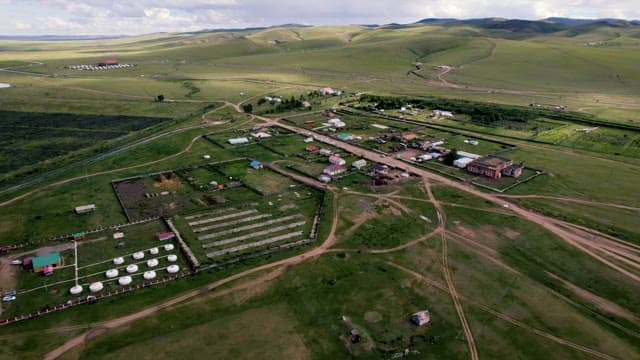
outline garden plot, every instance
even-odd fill
[[[224,261],[232,257],[237,257],[283,246],[289,246],[302,240],[308,240],[310,228],[310,223],[304,215],[296,211],[298,206],[290,204],[271,211],[255,208],[246,209],[219,210],[214,214],[205,216],[197,215],[189,217],[187,224],[191,232],[196,236],[197,246],[203,249],[206,257],[215,261]]]

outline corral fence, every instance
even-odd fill
[[[5,319],[0,319],[0,326],[2,326],[26,320],[35,318],[52,313],[64,310],[76,306],[84,304],[90,304],[103,299],[115,296],[160,284],[166,283],[172,281],[194,274],[195,272],[188,270],[184,270],[181,272],[173,275],[169,275],[162,278],[147,281],[134,285],[124,286],[118,289],[102,293],[95,295],[79,297],[68,301],[65,303],[56,305],[32,312],[28,314],[20,315]]]

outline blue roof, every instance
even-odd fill
[[[252,162],[251,160],[250,166],[254,168],[257,168],[262,166],[261,162],[257,161],[258,160],[253,160]]]

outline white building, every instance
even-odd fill
[[[432,116],[435,117],[439,117],[452,118],[454,117],[453,113],[449,111],[437,110],[433,110],[432,112]]]
[[[455,167],[463,169],[467,167],[467,165],[475,160],[475,159],[467,157],[463,157],[456,159],[453,164]]]
[[[477,159],[482,157],[482,155],[471,153],[464,151],[457,151],[457,155],[459,155],[459,156],[473,159]]]
[[[340,90],[334,89],[330,87],[322,87],[324,88],[320,88],[319,91],[320,95],[324,96],[331,95],[341,95],[342,92]]]
[[[96,210],[96,205],[94,204],[87,204],[89,205],[85,205],[79,206],[75,208],[75,212],[78,214],[82,214],[92,212]]]
[[[331,177],[325,174],[321,174],[318,178],[319,181],[323,183],[329,183],[331,181]]]
[[[355,161],[352,163],[352,167],[353,167],[359,170],[363,168],[367,165],[367,163],[365,159],[362,159]]]
[[[242,138],[233,138],[228,140],[228,143],[232,145],[245,144],[249,142],[249,139],[245,137],[240,137]]]
[[[347,125],[341,119],[337,118],[333,118],[328,121],[328,124],[334,127],[339,128],[345,127]]]
[[[327,175],[332,176],[338,175],[345,172],[346,170],[346,168],[340,165],[330,165],[330,166],[324,169],[323,172],[323,173]]]
[[[313,142],[314,140],[312,137],[308,137],[304,139],[304,142],[307,143]]]
[[[251,136],[258,139],[267,138],[271,137],[272,135],[268,133],[264,132],[259,132],[251,134]]]

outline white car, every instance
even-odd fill
[[[16,296],[14,295],[6,295],[2,297],[2,302],[10,302],[16,300]]]
[[[10,264],[13,265],[20,265],[22,264],[22,260],[18,259],[14,259],[16,260],[11,260]]]

